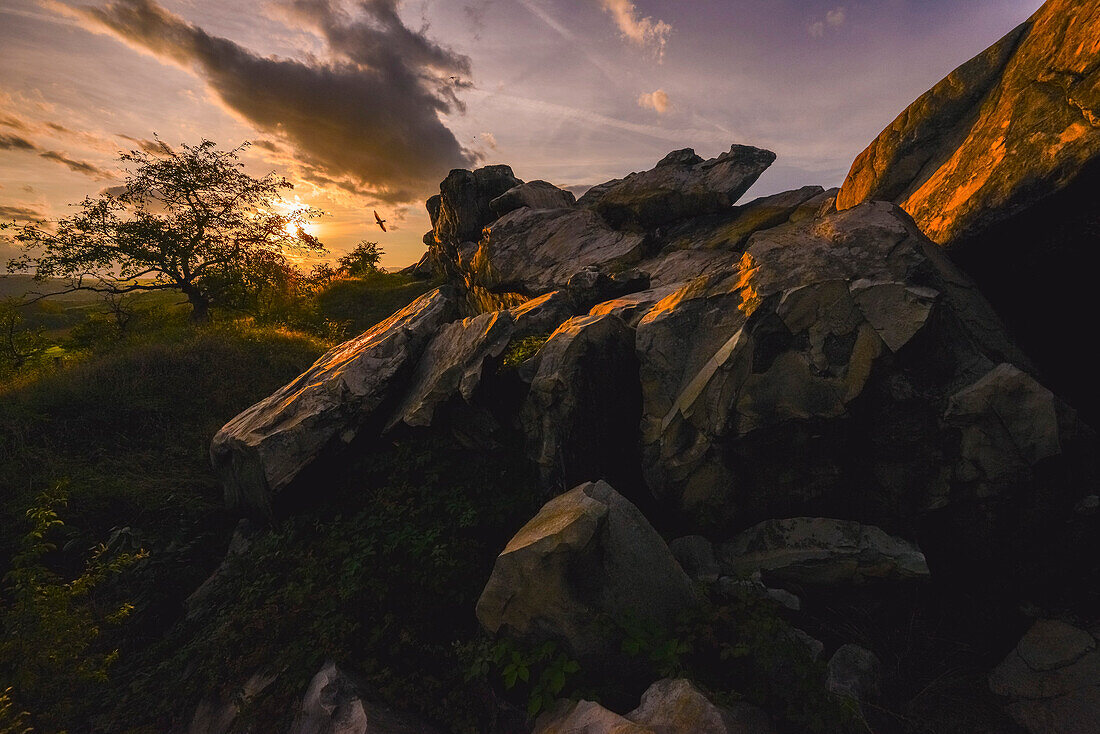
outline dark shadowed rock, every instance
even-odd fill
[[[644,398],[643,439],[649,487],[688,509],[721,502],[745,518],[789,515],[794,508],[832,507],[831,515],[859,503],[866,519],[910,517],[944,504],[954,481],[948,468],[959,437],[942,426],[950,398],[1004,361],[1027,367],[990,308],[959,271],[891,204],[874,203],[753,234],[737,266],[693,281],[654,306],[639,323],[637,342]],[[1005,452],[1021,451],[1005,437]],[[1033,451],[1021,460],[1032,464],[1037,458]],[[996,481],[982,490],[996,492]]]
[[[951,75],[915,102],[856,160],[838,198],[838,208],[844,209],[871,198],[898,201],[931,239],[942,244],[965,238],[1063,188],[1100,152],[1100,6],[1092,0],[1049,0],[1031,19]]]
[[[655,734],[651,729],[638,725],[592,701],[573,701],[562,699],[538,718],[532,734]]]
[[[649,228],[689,217],[713,213],[733,205],[775,160],[775,153],[747,146],[733,145],[729,151],[713,159],[703,161],[689,149],[672,152],[652,170],[631,174],[623,179],[602,184],[589,190],[577,203],[595,211],[614,227],[634,227]]]
[[[513,175],[511,168],[505,165],[493,165],[471,171],[462,169],[453,169],[440,186],[440,199],[433,227],[438,242],[475,242],[480,239],[482,228],[497,218],[490,207],[490,202],[522,182]],[[429,213],[435,208],[429,203]]]
[[[578,316],[562,324],[549,338],[538,353],[538,365],[521,416],[527,438],[528,452],[539,468],[543,488],[559,491],[578,482],[605,477],[626,482],[636,477],[631,472],[638,462],[637,427],[641,409],[633,330],[616,316]]]
[[[710,583],[717,581],[722,570],[716,559],[713,544],[703,536],[694,535],[677,538],[669,542],[670,550],[689,577],[696,581],[702,581]]]
[[[915,544],[889,535],[876,527],[843,520],[803,517],[763,522],[741,533],[733,540],[720,546],[719,558],[724,572],[747,578],[759,572],[766,581],[790,582],[813,585],[858,584],[873,581],[897,581],[929,577],[929,571],[924,556]]]
[[[522,207],[529,207],[533,209],[556,209],[573,207],[577,198],[571,193],[542,180],[534,180],[514,187],[489,202],[490,209],[497,218]]]
[[[451,288],[445,287],[430,292],[365,333],[329,351],[297,379],[234,418],[217,433],[211,445],[211,460],[225,491],[227,504],[232,510],[269,517],[276,497],[319,455],[349,443],[378,407],[403,389],[422,352],[439,328],[457,316],[457,301]]]
[[[499,557],[477,605],[477,618],[488,632],[531,640],[556,640],[581,659],[618,649],[600,625],[599,615],[628,616],[667,630],[679,614],[699,603],[694,588],[659,535],[636,507],[603,482],[584,484],[551,500],[513,537]]]
[[[845,644],[840,647],[828,661],[826,687],[831,692],[861,702],[869,701],[879,697],[881,690],[881,662],[873,652],[854,644]]]
[[[990,676],[990,688],[995,693],[1009,698],[1008,711],[1017,722],[1032,734],[1097,734],[1100,730],[1100,650],[1094,635],[1067,623],[1055,620],[1038,620]]]

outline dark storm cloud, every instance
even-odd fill
[[[455,91],[463,87],[462,76],[469,74],[469,60],[428,40],[424,30],[414,31],[404,26],[396,11],[396,0],[362,0],[352,13],[330,0],[292,0],[284,6],[293,17],[315,29],[328,43],[331,59],[306,61],[262,57],[225,38],[214,36],[176,16],[151,0],[115,0],[103,6],[81,8],[77,12],[96,29],[108,31],[129,44],[190,69],[203,78],[223,103],[257,128],[294,145],[297,162],[316,179],[331,179],[350,191],[372,194],[388,202],[410,201],[434,187],[450,168],[470,165],[475,159],[440,121],[439,114],[462,108]]]

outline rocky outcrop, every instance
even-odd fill
[[[551,209],[570,208],[576,201],[576,197],[571,193],[542,180],[536,180],[517,185],[489,202],[490,209],[496,217],[500,217],[510,212],[523,207],[529,207],[533,209]]]
[[[975,483],[961,454],[962,434],[944,427],[962,408],[951,398],[971,385],[980,392],[989,372],[1006,361],[1026,372],[1029,363],[1012,344],[991,309],[961,273],[892,204],[874,203],[754,233],[736,267],[697,278],[654,306],[637,325],[637,345],[644,402],[642,433],[646,478],[652,490],[686,510],[707,507],[706,519],[716,520],[715,507],[744,521],[806,513],[847,517],[859,506],[858,520],[894,522],[942,507],[961,490],[994,496],[1007,483],[990,472]],[[1050,453],[1018,446],[1009,433],[990,438],[1029,468]],[[1076,429],[1073,417],[1062,412],[1056,420],[1058,434],[1068,438]]]
[[[1017,722],[1032,734],[1097,734],[1100,730],[1100,651],[1095,634],[1058,620],[1038,620],[990,676],[990,687],[994,693],[1009,698],[1008,711]]]
[[[772,734],[774,730],[767,714],[750,705],[741,702],[725,708],[715,705],[689,681],[684,679],[665,679],[655,683],[646,690],[638,707],[625,715],[619,715],[591,701],[562,701],[538,719],[533,734]]]
[[[721,546],[718,555],[725,573],[748,578],[760,573],[766,582],[788,582],[811,585],[859,584],[876,581],[895,581],[928,578],[929,572],[924,556],[914,544],[887,534],[877,527],[841,520],[803,517],[763,522],[743,532],[730,542]]]
[[[322,453],[350,443],[373,411],[403,389],[422,352],[439,328],[456,317],[458,304],[452,288],[446,287],[433,290],[360,336],[329,351],[297,379],[234,418],[217,433],[211,445],[211,459],[231,510],[269,518],[277,496]]]
[[[578,201],[579,205],[593,210],[615,228],[630,227],[651,228],[678,220],[717,212],[734,204],[775,160],[774,152],[734,144],[729,151],[713,159],[704,161],[690,149],[671,152],[650,171],[631,174],[623,179],[608,182],[592,188]]]
[[[514,536],[497,559],[490,578],[477,604],[477,617],[487,631],[531,641],[554,640],[583,660],[615,648],[616,640],[601,627],[600,616],[630,617],[667,630],[681,613],[699,603],[694,588],[669,551],[663,540],[636,507],[603,482],[584,484],[551,500]]]
[[[1047,384],[1072,403],[1091,424],[1100,421],[1100,406],[1091,368],[1075,348],[1071,314],[1093,312],[1091,255],[1100,245],[1100,209],[1094,205],[1100,179],[1100,5],[1094,0],[1049,0],[1030,19],[985,52],[953,72],[904,111],[856,160],[836,202],[841,210],[874,198],[898,202],[932,240],[948,246],[953,259],[976,281],[1046,377]]]
[[[955,71],[910,106],[857,158],[836,202],[841,210],[871,199],[894,200],[910,213],[927,236],[941,244],[961,240],[1065,187],[1100,150],[1100,3],[1075,0],[1049,0],[1034,16],[989,49]]]
[[[514,176],[511,167],[504,165],[493,165],[471,171],[460,169],[452,170],[440,186],[439,198],[432,197],[427,205],[436,239],[442,243],[476,242],[480,237],[483,228],[497,217],[491,209],[490,202],[524,182]]]

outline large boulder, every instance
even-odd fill
[[[1056,389],[1092,423],[1100,419],[1100,405],[1089,361],[1081,359],[1075,337],[1075,315],[1093,313],[1091,260],[1100,243],[1100,209],[1095,204],[1100,177],[1100,5],[1096,0],[1050,0],[1027,21],[990,48],[955,71],[912,104],[856,159],[836,201],[841,210],[875,198],[899,203],[933,241],[948,246],[953,258],[972,276]]]
[[[476,242],[480,238],[483,227],[492,222],[496,217],[490,206],[490,202],[523,182],[514,176],[511,167],[504,165],[494,165],[473,170],[453,169],[440,185],[440,199],[429,201],[428,210],[432,220],[434,234],[440,243]]]
[[[570,208],[576,201],[576,197],[570,192],[561,189],[543,180],[536,180],[521,184],[512,188],[489,202],[490,209],[497,218],[522,207],[529,207],[533,209],[551,209]]]
[[[699,603],[695,589],[661,538],[638,509],[603,481],[581,485],[551,500],[513,537],[498,558],[476,607],[478,620],[487,631],[531,641],[555,640],[583,661],[617,649],[616,641],[601,625],[601,617],[628,618],[669,630],[679,615]]]
[[[614,227],[633,227],[650,228],[685,218],[714,213],[731,206],[744,194],[776,158],[772,152],[747,146],[733,145],[729,151],[705,162],[690,149],[672,152],[649,171],[631,174],[624,178],[593,187],[577,203],[596,212]]]
[[[535,209],[523,207],[506,214],[490,226],[464,271],[469,282],[494,291],[513,291],[533,295],[564,286],[570,277],[587,266],[615,267],[637,261],[643,253],[644,237],[639,234],[613,230],[597,215],[586,209]]]
[[[915,544],[889,535],[876,527],[849,521],[821,518],[800,517],[759,523],[721,546],[719,557],[725,572],[749,578],[760,572],[765,581],[817,585],[858,584],[874,581],[895,581],[925,578],[930,574],[924,556]]]
[[[994,693],[1009,698],[1008,711],[1017,722],[1032,734],[1100,734],[1100,652],[1096,635],[1065,622],[1054,620],[1038,620],[990,676],[990,687]]]
[[[1092,0],[1050,0],[1026,22],[990,48],[955,71],[905,110],[855,161],[836,201],[841,210],[874,198],[900,202],[929,237],[940,244],[960,240],[1066,186],[1100,151],[1100,42],[1100,4]]]
[[[224,489],[229,509],[262,517],[271,517],[275,500],[303,470],[325,452],[334,451],[351,442],[379,407],[404,388],[422,352],[441,326],[457,317],[458,303],[452,288],[442,287],[427,294],[363,334],[330,350],[298,378],[231,420],[215,436],[210,449],[212,463]]]

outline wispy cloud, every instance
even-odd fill
[[[30,221],[45,219],[44,213],[30,206],[18,205],[6,205],[0,204],[0,219]]]
[[[641,16],[633,2],[629,0],[601,0],[602,7],[612,15],[618,28],[623,36],[637,45],[651,49],[659,59],[663,56],[668,38],[672,31],[672,26],[664,21]]]
[[[670,109],[671,106],[668,94],[663,89],[658,89],[654,91],[640,95],[637,101],[638,105],[644,108],[652,109],[659,114],[663,114]]]
[[[573,44],[578,51],[584,56],[593,67],[597,69],[610,81],[617,81],[620,77],[620,72],[591,51],[589,42],[579,37],[552,16],[534,0],[518,0],[528,11],[561,37]]]
[[[98,180],[105,180],[113,178],[113,174],[90,162],[74,158],[63,152],[44,148],[32,140],[20,135],[5,133],[0,133],[0,151],[12,151],[33,153],[41,158],[58,163],[74,171]]]
[[[469,165],[476,159],[443,124],[438,115],[464,109],[457,93],[468,87],[469,59],[433,42],[424,32],[407,28],[397,14],[397,0],[363,0],[349,10],[337,0],[289,0],[280,7],[298,23],[312,30],[325,42],[329,58],[301,60],[261,56],[229,39],[212,35],[151,0],[112,0],[104,5],[71,10],[91,30],[112,35],[133,47],[191,72],[200,78],[227,109],[262,132],[290,146],[303,178],[393,203],[415,200],[431,190],[449,169]]]

